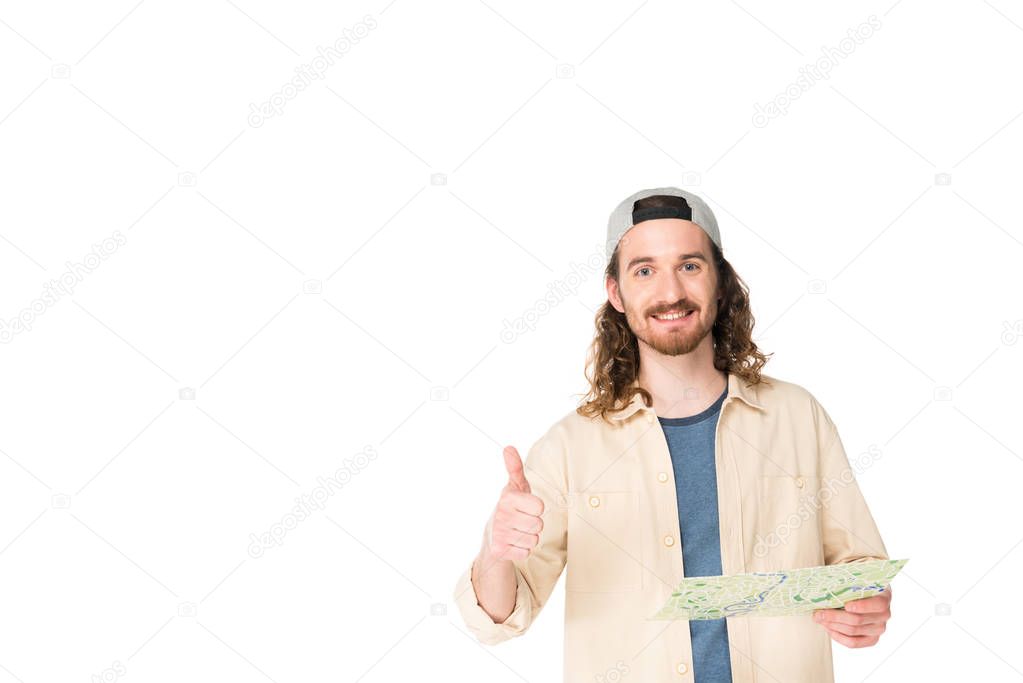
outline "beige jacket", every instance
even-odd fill
[[[529,450],[524,471],[533,493],[545,501],[544,526],[537,546],[526,560],[515,561],[517,592],[515,609],[503,623],[495,623],[479,606],[468,567],[457,582],[453,595],[468,629],[482,643],[492,645],[524,633],[540,613],[567,562],[563,680],[567,683],[630,680],[644,683],[693,681],[693,664],[688,621],[649,621],[684,576],[676,493],[668,444],[654,412],[637,394],[629,406],[611,415],[611,423],[572,412],[555,423]],[[748,386],[737,376],[729,373],[727,394],[718,417],[715,443],[722,568],[724,575],[890,558],[858,486],[834,423],[810,392],[798,385],[764,375],[762,384]],[[783,617],[727,617],[733,682],[829,683],[833,681],[831,637],[807,615]]]

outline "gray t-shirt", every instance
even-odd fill
[[[727,395],[727,387],[715,403],[699,414],[681,418],[658,418],[667,440],[673,465],[682,542],[681,547],[685,576],[716,576],[722,573],[720,547],[719,521],[715,457],[715,433],[721,407]],[[689,622],[693,653],[693,675],[696,683],[732,683],[726,619],[711,620],[695,620]]]

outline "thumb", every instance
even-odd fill
[[[530,486],[524,475],[523,464],[517,450],[514,446],[507,446],[503,452],[505,464],[509,479],[509,485],[513,488],[526,493],[531,493]]]

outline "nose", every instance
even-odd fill
[[[682,300],[686,300],[686,290],[681,280],[682,275],[675,271],[666,271],[659,276],[657,296],[659,301],[664,305],[672,305]]]

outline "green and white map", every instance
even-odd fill
[[[839,608],[847,602],[880,594],[909,559],[896,560],[870,560],[796,569],[725,576],[693,577],[684,578],[663,607],[650,620],[705,620],[739,616],[784,616],[808,613],[818,609]]]

